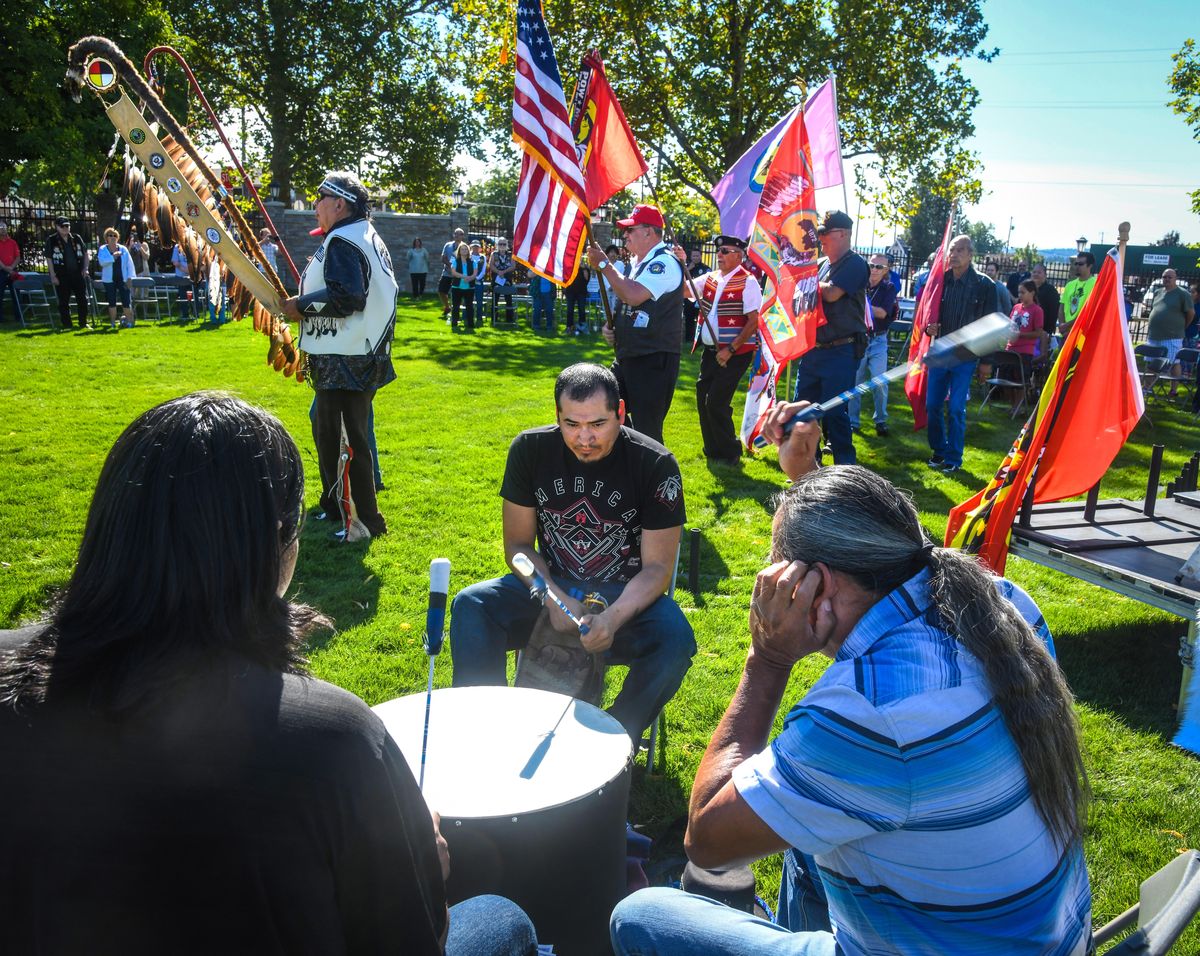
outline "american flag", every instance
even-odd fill
[[[523,151],[514,222],[514,258],[537,273],[561,285],[568,285],[577,274],[583,237],[590,214],[584,202],[585,189],[564,98],[561,78],[538,0],[519,0],[517,11],[516,62],[513,115],[513,136]]]

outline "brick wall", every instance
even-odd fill
[[[419,238],[429,253],[430,266],[429,291],[435,290],[440,272],[439,259],[442,245],[451,238],[454,228],[467,229],[468,213],[464,207],[447,214],[416,214],[381,212],[374,213],[372,219],[375,228],[388,246],[402,291],[408,290],[407,250],[411,248],[414,239]],[[279,230],[281,240],[301,273],[308,259],[319,246],[322,238],[308,235],[317,225],[315,215],[311,210],[285,209],[281,203],[266,203],[268,212]],[[286,285],[292,289],[296,282],[281,261],[281,273]]]

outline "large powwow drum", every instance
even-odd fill
[[[424,789],[427,804],[441,814],[441,828],[449,847],[452,868],[447,888],[451,904],[482,893],[500,894],[519,904],[533,919],[540,941],[553,944],[559,954],[611,953],[607,919],[626,889],[625,836],[632,744],[619,722],[595,706],[558,694],[525,688],[473,687],[437,690],[432,694]],[[410,695],[374,707],[405,756],[415,777],[420,773],[425,694]]]

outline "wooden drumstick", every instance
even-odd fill
[[[538,572],[530,558],[521,551],[513,555],[512,564],[515,571],[530,582],[530,593],[544,604],[549,598],[579,630],[581,635],[587,634],[589,630],[588,626],[570,610],[561,597],[553,591],[545,580]]]

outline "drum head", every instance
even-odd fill
[[[617,719],[587,703],[547,691],[505,687],[467,687],[436,690],[432,694],[424,786],[425,801],[445,817],[485,818],[526,814],[566,804],[605,787],[625,770],[632,756],[632,742]],[[426,694],[419,693],[377,705],[374,709],[403,753],[415,777],[419,778]]]

